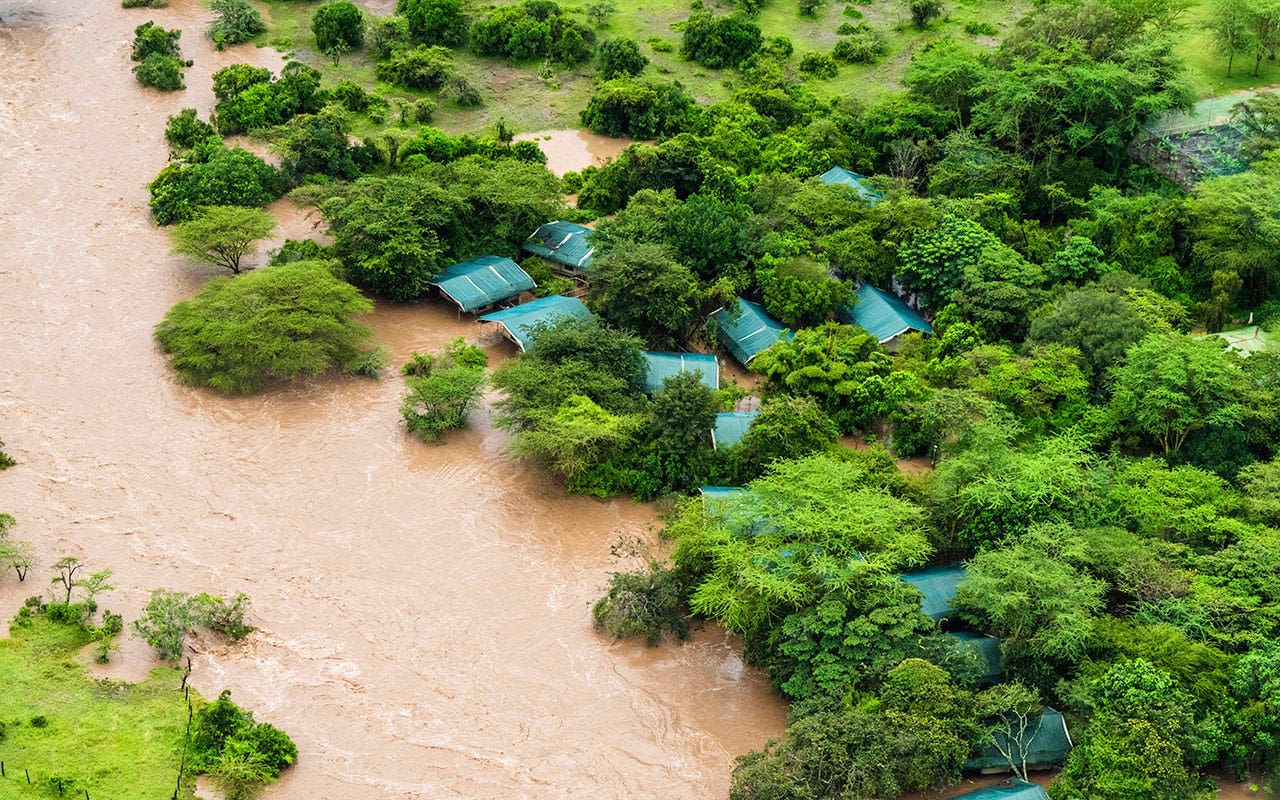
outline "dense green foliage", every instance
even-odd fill
[[[167,30],[149,21],[135,28],[135,36],[132,46],[132,60],[140,62],[133,70],[135,76],[142,85],[166,91],[175,91],[185,88],[182,70],[187,64],[182,61],[178,41],[181,35],[181,29]]]
[[[547,59],[566,65],[578,64],[590,58],[595,39],[594,31],[566,15],[558,4],[550,0],[523,0],[521,4],[495,8],[472,25],[470,33],[470,46],[480,55],[498,57],[517,62],[540,58]]]
[[[322,5],[315,11],[312,21],[312,31],[316,38],[317,47],[321,52],[330,56],[336,65],[341,55],[360,49],[364,45],[365,27],[365,20],[360,8],[348,0],[336,0]]]
[[[230,691],[224,690],[217,700],[202,707],[195,715],[189,746],[193,769],[210,775],[229,800],[246,800],[259,794],[261,785],[272,782],[297,759],[297,748],[287,734],[270,724],[256,722],[252,713],[236,705],[230,698]]]
[[[275,230],[274,217],[262,210],[237,206],[209,206],[201,209],[198,216],[174,226],[170,233],[174,243],[173,252],[228,269],[234,274],[242,272],[242,258],[252,252],[258,241],[267,237]]]
[[[268,28],[257,9],[247,0],[212,0],[210,6],[216,15],[208,29],[208,34],[221,50],[226,46],[244,43]]]
[[[279,173],[259,157],[241,148],[227,148],[214,138],[199,143],[184,157],[167,164],[148,186],[151,195],[150,206],[156,221],[163,225],[183,221],[196,216],[201,208],[212,206],[263,206],[278,198],[283,188]]]
[[[176,304],[156,328],[156,337],[178,374],[188,383],[229,393],[244,394],[262,390],[269,382],[319,374],[335,368],[350,372],[369,372],[377,367],[376,353],[369,347],[370,330],[353,319],[372,310],[372,306],[355,288],[334,277],[330,262],[300,261],[247,273],[234,278],[220,277],[212,279],[195,298]]]
[[[450,343],[439,357],[417,354],[403,369],[408,392],[401,405],[401,412],[409,431],[426,441],[439,441],[445,431],[466,426],[468,412],[478,401],[484,386],[487,357],[481,348],[466,344],[460,337]]]

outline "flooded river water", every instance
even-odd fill
[[[147,217],[145,184],[165,163],[164,118],[187,105],[209,111],[211,71],[242,60],[279,68],[278,55],[249,47],[216,54],[201,33],[209,14],[193,0],[176,0],[169,9],[123,11],[115,0],[0,0],[0,437],[22,465],[0,476],[0,509],[19,517],[17,536],[35,541],[42,566],[67,553],[115,571],[117,587],[105,604],[132,617],[154,587],[252,596],[259,631],[241,646],[204,648],[195,663],[194,683],[208,696],[230,687],[236,699],[293,734],[302,756],[270,798],[711,798],[725,795],[732,758],[782,731],[783,709],[757,673],[743,667],[736,643],[717,631],[702,631],[686,646],[652,649],[599,637],[590,628],[589,607],[612,571],[636,563],[610,551],[621,540],[652,539],[650,507],[567,497],[536,471],[513,461],[482,410],[470,430],[435,448],[406,438],[397,415],[400,380],[324,379],[251,398],[227,399],[177,384],[153,343],[150,331],[171,304],[194,293],[210,272],[168,255],[168,240]],[[182,30],[184,56],[195,59],[186,92],[164,95],[140,88],[129,73],[131,28],[149,19]],[[479,329],[441,306],[382,308],[369,320],[394,361]],[[47,567],[22,584],[0,575],[0,618],[48,581]],[[281,222],[296,237],[311,224],[293,212]],[[120,657],[143,664],[148,653],[135,642]]]

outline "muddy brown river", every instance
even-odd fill
[[[237,700],[294,735],[301,759],[269,793],[271,798],[712,798],[725,795],[733,758],[782,731],[784,709],[759,674],[743,665],[737,643],[717,630],[702,630],[686,646],[652,649],[599,637],[590,627],[589,607],[612,571],[639,563],[619,542],[652,541],[656,514],[647,506],[568,497],[537,471],[510,459],[505,438],[480,411],[469,430],[434,448],[407,438],[397,417],[401,380],[323,379],[245,399],[223,398],[176,383],[152,341],[151,330],[171,304],[194,293],[211,272],[169,255],[166,236],[149,221],[144,184],[165,164],[164,118],[187,105],[209,111],[211,71],[242,60],[279,68],[277,54],[248,47],[217,54],[201,34],[209,13],[192,0],[177,0],[166,10],[121,10],[115,0],[0,0],[0,436],[21,466],[0,475],[0,509],[19,517],[17,536],[35,541],[42,566],[67,553],[115,571],[117,587],[104,604],[133,617],[154,587],[252,596],[257,633],[235,647],[203,646],[195,662],[194,682],[209,697],[228,687]],[[167,95],[140,88],[129,73],[131,28],[149,19],[183,30],[183,54],[195,60],[185,92]],[[442,306],[381,308],[369,319],[394,362],[460,335],[476,339],[481,329]],[[0,576],[0,617],[9,618],[23,597],[47,586],[47,566],[19,585],[10,573]],[[129,641],[113,669],[134,673],[150,662],[145,646]],[[309,231],[307,216],[284,207],[281,225],[293,237]],[[510,348],[492,341],[490,355],[507,358]]]

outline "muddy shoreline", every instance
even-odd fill
[[[259,631],[240,647],[203,646],[195,662],[194,683],[207,696],[229,687],[238,701],[295,736],[301,760],[267,796],[274,798],[705,798],[725,795],[733,757],[781,733],[785,710],[758,673],[742,665],[738,643],[709,627],[683,647],[652,649],[598,637],[589,626],[589,607],[612,571],[633,565],[609,551],[618,538],[651,538],[656,513],[646,506],[569,497],[538,472],[513,461],[485,412],[441,447],[426,446],[405,436],[397,415],[400,381],[326,378],[251,398],[223,398],[177,384],[151,340],[151,329],[171,304],[194,293],[211,273],[168,254],[168,241],[147,216],[145,184],[165,163],[164,120],[185,106],[210,109],[212,71],[241,60],[279,68],[278,54],[249,47],[218,54],[201,34],[209,12],[190,0],[157,11],[57,0],[0,0],[0,159],[0,383],[0,437],[21,465],[0,477],[0,508],[18,517],[17,536],[35,541],[43,565],[66,553],[114,570],[119,588],[104,603],[132,618],[155,587],[251,596]],[[443,306],[380,307],[369,321],[395,362],[461,335],[476,339],[481,331]],[[170,96],[140,88],[128,70],[131,29],[147,19],[182,29],[188,89]],[[0,617],[45,586],[48,571],[34,570],[25,584],[0,578]],[[314,220],[277,205],[284,234],[305,236]],[[148,653],[130,644],[117,656],[136,669]],[[509,353],[496,341],[489,348],[495,359]]]

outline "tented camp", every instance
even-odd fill
[[[839,307],[836,312],[841,321],[863,328],[892,352],[896,338],[913,330],[932,335],[933,329],[927,321],[898,297],[865,283],[856,290],[856,303]]]
[[[965,771],[996,772],[1009,771],[1009,761],[1000,751],[1005,751],[1019,764],[1024,762],[1029,769],[1044,769],[1063,764],[1073,745],[1063,715],[1054,709],[1046,708],[1038,715],[1030,719],[1026,727],[1020,733],[1016,731],[1012,739],[1003,732],[995,733],[997,741],[980,748],[977,754],[966,762],[964,766]]]
[[[523,250],[542,257],[572,274],[580,274],[589,268],[594,249],[590,242],[591,229],[575,223],[562,221],[556,221],[542,224],[524,243]]]
[[[759,304],[738,298],[735,308],[722,307],[711,313],[717,324],[721,341],[737,360],[745,366],[759,354],[784,337],[789,338],[791,334],[778,322],[770,317]]]
[[[956,647],[964,650],[976,658],[981,666],[979,681],[980,685],[989,686],[998,682],[1002,674],[1000,639],[991,636],[963,631],[946,633],[955,643]]]
[[[1250,325],[1246,327],[1209,334],[1218,337],[1226,341],[1229,348],[1242,356],[1248,356],[1254,353],[1266,351],[1274,349],[1274,338],[1258,325]]]
[[[1003,783],[977,789],[961,794],[952,796],[949,800],[1049,800],[1046,792],[1042,787],[1025,781],[1014,779]]]
[[[934,568],[900,575],[901,579],[915,587],[923,596],[921,604],[922,612],[939,622],[950,614],[950,604],[956,595],[956,589],[966,576],[966,570],[963,566]]]
[[[719,389],[719,362],[713,354],[673,353],[645,351],[644,355],[647,370],[644,387],[646,394],[652,394],[661,390],[666,380],[682,372],[694,372],[699,374],[702,384],[714,391]]]
[[[511,259],[492,255],[487,255],[452,265],[430,282],[465,312],[471,312],[510,298],[535,287],[535,281]]]
[[[542,323],[550,323],[560,318],[569,317],[589,319],[593,316],[581,301],[577,298],[553,295],[479,317],[477,322],[498,324],[509,338],[523,351],[528,349],[537,326]]]
[[[867,202],[873,205],[884,198],[884,194],[870,185],[865,175],[853,172],[839,166],[834,166],[817,178],[823,183],[829,185],[842,185],[851,187]]]
[[[760,412],[753,411],[749,412],[723,412],[716,415],[714,427],[712,431],[712,443],[714,449],[718,449],[731,447],[743,438],[753,422]]]

